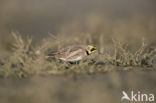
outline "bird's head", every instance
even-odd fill
[[[87,54],[89,55],[97,50],[97,48],[95,46],[89,45],[86,47]]]

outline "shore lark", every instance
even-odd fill
[[[52,57],[58,59],[69,62],[76,62],[81,60],[85,57],[89,55],[97,50],[95,46],[89,45],[85,46],[79,45],[75,45],[77,46],[70,46],[66,48],[64,48],[55,52],[50,52],[48,55],[48,57]]]

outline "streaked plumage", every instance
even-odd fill
[[[48,57],[51,57],[65,61],[74,62],[78,61],[82,59],[87,56],[96,51],[96,47],[94,46],[89,45],[85,46],[79,45],[75,45],[77,46],[70,46],[66,48],[64,48],[55,52],[52,52],[48,54]]]

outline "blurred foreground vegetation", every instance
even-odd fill
[[[135,69],[133,68],[132,70],[115,72],[107,72],[100,74],[96,75],[92,75],[84,74],[72,76],[55,76],[41,77],[35,76],[31,78],[23,79],[0,79],[0,102],[3,103],[35,103],[74,103],[99,103],[103,102],[110,103],[121,103],[122,91],[126,91],[129,95],[132,90],[136,93],[141,90],[141,93],[151,93],[156,94],[155,81],[156,83],[156,73],[152,71],[140,71],[139,69]],[[128,101],[124,100],[123,103],[131,103]]]

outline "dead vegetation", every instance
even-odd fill
[[[28,37],[28,38],[24,40],[19,33],[12,33],[13,39],[14,37],[14,42],[12,43],[11,50],[12,50],[9,56],[8,56],[4,59],[2,59],[0,73],[1,77],[14,77],[19,78],[28,77],[36,75],[56,75],[77,74],[92,74],[101,73],[109,71],[120,70],[127,70],[134,69],[137,67],[144,68],[155,70],[155,57],[156,49],[148,50],[149,48],[146,47],[148,46],[143,40],[141,46],[137,51],[133,52],[131,52],[127,45],[123,44],[116,40],[113,40],[112,42],[114,46],[112,50],[110,51],[105,51],[104,49],[102,52],[100,47],[98,52],[81,61],[80,62],[75,64],[71,64],[58,60],[48,60],[45,58],[47,53],[51,50],[57,49],[65,45],[61,41],[54,39],[53,35],[49,36],[48,38],[44,40],[38,45],[33,45],[32,43],[32,39]],[[61,38],[63,37],[59,37],[57,38]]]

